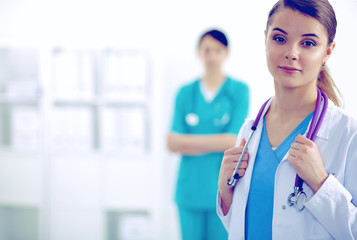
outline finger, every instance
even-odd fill
[[[239,169],[246,169],[248,165],[248,162],[246,161],[242,161],[239,167]]]
[[[235,161],[235,164],[238,160],[240,156],[241,155],[234,154],[226,155],[228,154],[224,155],[223,160],[223,162],[228,163],[234,163]]]
[[[225,166],[225,169],[228,171],[233,171],[235,170],[237,165],[237,161],[233,162],[231,162]],[[246,169],[248,166],[248,160],[242,160],[238,168],[239,169]]]
[[[234,149],[234,153],[239,153],[237,154],[242,153],[242,151],[244,147],[246,142],[244,138],[243,138],[240,143],[239,146],[235,147]]]
[[[238,173],[240,178],[244,176],[246,171],[245,169],[240,169],[236,172]]]
[[[246,142],[244,138],[241,140],[241,142],[239,146],[243,146],[243,148]]]
[[[300,150],[304,148],[304,146],[311,146],[313,142],[309,139],[305,137],[300,134],[295,138],[295,141],[291,144],[291,148],[298,150]]]
[[[243,138],[240,143],[239,146],[234,149],[233,153],[238,154],[242,153],[244,147],[246,142],[244,138]]]
[[[307,143],[309,139],[308,139],[302,135],[300,134],[298,134],[295,139],[295,142],[298,143],[303,144]]]
[[[291,149],[300,150],[303,144],[298,142],[293,142],[291,145]]]
[[[239,146],[235,146],[235,147],[230,148],[224,151],[224,156],[229,155],[234,155],[238,154],[242,152],[243,147]]]
[[[246,143],[245,139],[243,138],[242,138],[241,142],[238,148],[236,149],[238,150],[237,154],[241,154],[243,151],[244,147]]]
[[[238,152],[228,156],[226,157],[230,157],[237,161],[238,161],[238,160],[241,156],[242,155],[242,151],[241,151],[239,152]],[[245,151],[243,158],[245,160],[247,160],[249,155],[248,151]]]
[[[298,154],[298,150],[294,149],[290,149],[289,152],[289,156],[296,158]]]
[[[290,154],[287,158],[288,162],[292,164],[295,160],[296,158],[291,155]]]
[[[248,164],[248,162],[246,161],[242,161],[239,166],[239,169],[243,169],[247,168]],[[236,166],[236,164],[231,164],[230,167],[231,170],[235,170]]]
[[[223,159],[225,165],[230,166],[234,166],[234,168],[236,167],[239,161],[239,157],[236,157],[240,155],[238,155],[234,155]],[[244,162],[248,162],[248,156],[245,155],[245,158],[244,156],[241,162],[246,161]]]
[[[229,149],[224,152],[224,155],[234,155],[241,154],[243,149],[243,147],[241,146],[237,146],[239,147],[234,147]]]

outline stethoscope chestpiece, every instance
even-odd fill
[[[287,201],[289,206],[291,206],[295,205],[295,206],[298,211],[302,211],[304,208],[305,203],[307,199],[307,196],[303,190],[296,187],[294,188],[294,192],[290,194]]]

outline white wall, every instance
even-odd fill
[[[138,0],[131,1],[95,0],[86,1],[82,0],[46,1],[42,0],[8,0],[1,2],[0,17],[0,38],[39,43],[56,43],[69,45],[94,47],[110,45],[126,48],[139,48],[147,50],[155,59],[154,68],[159,68],[160,74],[156,79],[169,96],[184,82],[188,81],[201,73],[200,65],[196,57],[196,45],[198,37],[207,28],[218,27],[226,31],[231,43],[231,56],[226,65],[226,72],[247,81],[252,86],[252,109],[255,110],[264,99],[272,94],[271,79],[265,66],[264,39],[263,33],[265,26],[267,13],[275,0],[241,1],[228,0],[221,2],[212,0],[206,1],[174,1],[154,0],[150,1]],[[345,98],[346,108],[353,116],[357,115],[350,106],[353,101],[353,94],[351,85],[356,78],[353,74],[354,60],[357,50],[355,42],[357,31],[355,30],[357,5],[357,0],[331,0],[336,12],[338,20],[338,30],[336,38],[337,46],[329,64],[336,82]],[[265,90],[260,93],[259,88]]]
[[[165,147],[165,137],[170,125],[174,96],[179,86],[200,75],[202,69],[196,55],[196,46],[199,35],[208,28],[218,27],[225,31],[229,37],[231,54],[225,66],[226,72],[247,82],[251,88],[251,115],[254,115],[262,102],[273,94],[272,80],[265,63],[264,40],[264,31],[267,14],[275,0],[244,1],[240,0],[186,0],[176,1],[154,0],[150,1],[144,0],[76,0],[9,0],[0,2],[0,39],[14,42],[50,45],[57,44],[75,47],[99,48],[107,45],[125,49],[141,49],[149,53],[152,59],[153,79],[152,93],[154,106],[153,125],[155,155],[161,159],[158,163],[161,177],[165,181],[161,184],[165,211],[161,214],[163,218],[162,239],[179,239],[179,234],[174,205],[172,201],[178,161],[178,156],[168,153]],[[337,45],[333,55],[328,64],[335,80],[344,98],[346,111],[357,119],[357,109],[353,106],[357,101],[356,89],[357,79],[354,69],[356,64],[357,48],[356,40],[357,0],[332,0],[338,19]]]

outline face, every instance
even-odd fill
[[[328,44],[328,38],[327,31],[321,23],[312,17],[304,15],[299,12],[287,8],[283,8],[276,12],[272,20],[271,24],[266,32],[266,51],[267,63],[269,70],[273,76],[275,83],[282,87],[293,88],[304,86],[316,86],[316,82],[323,63],[327,61],[334,47],[335,43]]]
[[[198,50],[198,54],[206,69],[207,70],[220,70],[225,59],[227,58],[228,54],[228,49],[221,43],[219,41],[208,35],[203,38],[201,42]]]

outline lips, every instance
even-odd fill
[[[294,73],[301,72],[301,70],[293,67],[285,66],[279,66],[280,69],[284,72],[290,74]]]

